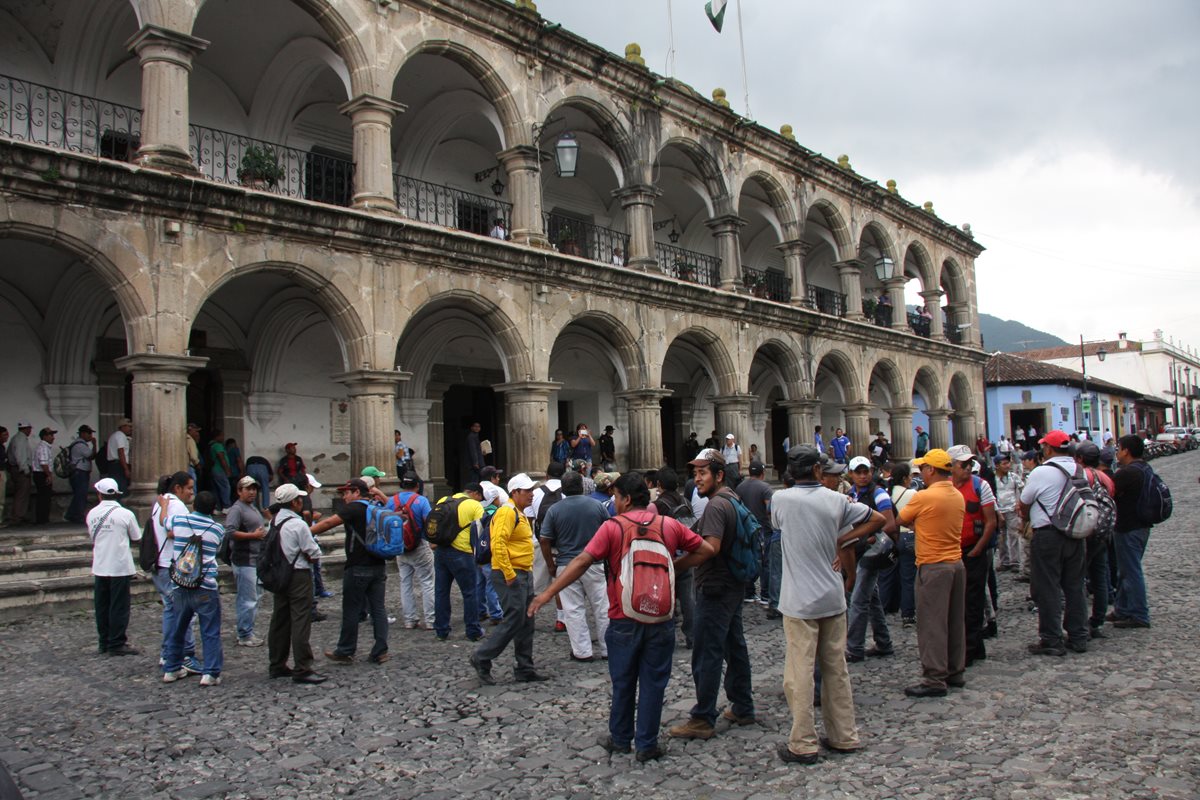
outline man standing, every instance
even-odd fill
[[[1109,537],[1098,532],[1085,540],[1085,568],[1086,584],[1092,599],[1089,621],[1091,638],[1105,638],[1102,630],[1109,603],[1110,577],[1108,559]],[[1076,462],[1084,469],[1093,491],[1098,497],[1102,491],[1115,501],[1115,486],[1112,478],[1100,469],[1101,447],[1090,441],[1080,443],[1076,448]]]
[[[572,450],[572,456],[575,460],[584,462],[589,472],[593,465],[593,448],[597,445],[585,423],[579,422],[575,432],[569,440]]]
[[[615,470],[615,443],[612,435],[614,431],[614,427],[610,425],[605,427],[604,431],[598,441],[601,457],[601,465],[604,471],[611,471]]]
[[[410,468],[412,454],[411,449],[403,440],[402,432],[397,429],[394,432],[394,455],[396,467],[396,476],[403,476]]]
[[[230,483],[229,479],[232,472],[224,442],[223,429],[217,428],[212,431],[212,440],[209,447],[210,473],[214,489],[218,499],[218,510],[222,511],[231,505]]]
[[[437,546],[433,559],[435,574],[433,592],[435,603],[434,631],[439,641],[445,641],[450,634],[451,600],[451,586],[457,583],[463,602],[463,616],[466,635],[469,641],[476,642],[484,637],[479,619],[478,576],[473,554],[472,527],[485,516],[483,505],[464,491],[438,501],[438,505],[458,501],[456,526],[458,533],[449,546]],[[428,516],[427,500],[424,515]]]
[[[984,643],[985,605],[987,601],[987,585],[991,561],[990,542],[996,531],[995,499],[989,484],[971,471],[975,460],[967,445],[955,445],[947,451],[952,461],[952,484],[964,496],[965,510],[961,534],[962,559],[966,574],[966,587],[964,620],[966,628],[966,666],[987,657]]]
[[[724,483],[726,464],[720,452],[705,448],[690,464],[695,467],[696,491],[708,500],[696,531],[718,554],[698,567],[695,574],[696,616],[693,631],[692,671],[697,698],[687,721],[670,728],[669,733],[672,737],[708,739],[715,735],[716,705],[722,682],[722,667],[725,666],[724,688],[730,704],[721,716],[738,726],[756,722],[749,655],[743,631],[742,608],[745,593],[744,584],[733,577],[728,567],[728,556],[737,533],[737,496]]]
[[[368,609],[373,626],[374,642],[368,658],[372,663],[381,664],[388,660],[388,620],[384,604],[386,583],[386,561],[366,549],[366,527],[370,490],[362,478],[355,478],[338,488],[344,505],[340,513],[322,519],[310,528],[314,536],[339,525],[344,525],[346,558],[343,576],[342,616],[340,634],[336,647],[325,652],[325,656],[336,664],[348,665],[353,662],[358,640],[358,630],[363,610]]]
[[[905,695],[912,697],[945,697],[949,686],[963,688],[966,652],[964,614],[965,610],[966,572],[962,562],[961,534],[966,504],[963,496],[952,484],[952,460],[945,450],[934,448],[912,463],[919,468],[925,489],[918,492],[900,511],[898,523],[913,528],[915,534],[917,575],[916,592],[918,648],[922,667],[922,682],[905,688]]]
[[[620,578],[627,526],[647,525],[660,535],[669,553],[687,553],[674,561],[675,572],[688,569],[713,555],[713,546],[674,520],[649,509],[649,491],[640,472],[628,472],[617,478],[615,496],[618,518],[604,521],[581,552],[567,563],[551,585],[528,605],[529,617],[565,589],[602,564],[613,578],[607,582],[608,628],[602,639],[608,651],[612,694],[608,735],[599,742],[609,753],[627,753],[633,741],[639,763],[661,758],[666,753],[658,744],[658,735],[674,647],[674,620],[670,617],[659,623],[645,623],[627,618],[623,610]],[[587,499],[575,493],[550,510],[553,515],[569,501],[584,509]]]
[[[859,559],[867,549],[866,542],[860,540],[856,550],[856,574],[851,597],[847,625],[844,635],[846,642],[846,661],[861,662],[867,657],[885,657],[894,654],[894,649],[877,585],[881,571],[877,565]],[[849,465],[853,485],[849,494],[850,499],[878,513],[885,520],[881,534],[898,539],[898,526],[895,521],[893,504],[887,491],[876,484],[870,460],[862,455],[852,459]],[[869,622],[875,645],[865,650],[866,631]]]
[[[7,455],[9,475],[14,487],[10,521],[19,524],[27,521],[28,507],[32,484],[32,469],[33,447],[29,438],[33,426],[27,421],[18,421],[17,434],[12,437],[7,449]]]
[[[257,610],[263,591],[258,581],[257,568],[262,542],[266,535],[263,517],[257,507],[258,484],[254,477],[246,475],[237,482],[237,501],[229,509],[225,521],[225,535],[231,537],[231,563],[236,585],[237,646],[258,647],[264,645],[264,639],[255,636],[255,623]]]
[[[919,425],[915,427],[916,434],[915,443],[915,456],[919,458],[925,455],[929,448],[929,434]]]
[[[876,439],[870,444],[871,459],[875,468],[881,469],[887,464],[891,462],[892,454],[892,445],[886,438],[883,432],[879,431],[876,436]]]
[[[763,478],[765,468],[761,462],[752,461],[749,466],[749,477],[738,484],[735,491],[740,500],[759,522],[761,530],[760,546],[762,546],[760,576],[760,591],[756,594],[754,583],[750,582],[746,587],[746,601],[769,605],[768,597],[771,593],[769,565],[767,556],[771,525],[770,503],[773,491]]]
[[[201,686],[210,687],[220,685],[223,662],[223,647],[221,639],[221,605],[217,584],[217,566],[216,555],[225,531],[212,517],[217,501],[213,492],[204,491],[196,494],[193,513],[171,517],[166,520],[166,528],[174,540],[174,562],[182,556],[192,537],[198,536],[201,540],[202,581],[196,588],[173,587],[172,594],[177,613],[174,629],[170,635],[163,667],[163,683],[171,683],[191,673],[184,665],[185,639],[193,617],[199,616],[203,648],[204,665]]]
[[[274,497],[276,513],[272,525],[278,527],[283,560],[291,564],[293,568],[290,582],[286,591],[274,593],[274,604],[268,636],[269,674],[271,678],[290,677],[295,683],[320,684],[327,678],[315,672],[313,652],[310,643],[313,597],[312,564],[321,558],[321,551],[309,528],[300,516],[305,492],[289,482],[276,489]],[[293,667],[287,667],[289,645],[293,659]]]
[[[481,472],[485,465],[484,456],[480,439],[481,426],[479,422],[472,422],[464,441],[463,454],[464,484],[481,481]]]
[[[534,620],[526,613],[532,598],[533,535],[525,509],[531,504],[535,483],[526,473],[519,473],[510,480],[507,487],[510,499],[494,513],[490,528],[492,551],[492,580],[503,609],[503,618],[492,634],[478,646],[468,659],[483,685],[492,685],[496,682],[491,673],[492,663],[512,641],[515,659],[514,677],[517,682],[544,681],[546,677],[536,671],[533,659]]]
[[[174,593],[174,584],[170,578],[170,568],[174,558],[174,549],[167,523],[173,517],[188,515],[187,503],[191,502],[195,493],[195,482],[187,472],[177,472],[165,479],[165,484],[159,484],[160,496],[151,511],[158,553],[158,559],[153,581],[162,602],[162,640],[160,652],[160,663],[165,663],[170,643],[178,621],[180,612]],[[190,625],[184,632],[182,669],[188,674],[200,674],[202,669],[195,657],[195,640]]]
[[[106,445],[106,455],[108,466],[108,476],[117,481],[123,495],[127,493],[131,478],[130,451],[130,437],[132,433],[133,426],[130,418],[122,418],[118,423],[116,428],[108,438]]]
[[[1051,517],[1063,490],[1079,468],[1070,452],[1070,437],[1062,430],[1052,430],[1038,442],[1043,447],[1044,462],[1030,473],[1020,497],[1021,515],[1031,521],[1033,537],[1030,547],[1031,575],[1031,593],[1039,611],[1039,640],[1028,647],[1030,654],[1064,656],[1067,648],[1079,653],[1086,652],[1089,633],[1084,577],[1086,564],[1084,541],[1072,538],[1054,527]],[[1064,626],[1068,637],[1064,645],[1063,634]]]
[[[841,428],[837,428],[835,432],[835,437],[831,440],[830,444],[834,460],[839,463],[847,463],[852,452],[852,441],[846,436]]]
[[[194,423],[188,423],[185,438],[185,445],[187,453],[188,463],[187,471],[192,477],[193,481],[197,481],[202,473],[202,462],[199,450],[200,426]]]
[[[852,549],[841,548],[882,529],[884,517],[863,503],[847,503],[844,497],[822,486],[818,480],[820,453],[813,447],[798,444],[789,451],[789,472],[796,485],[775,494],[771,508],[771,524],[781,532],[782,570],[779,603],[787,645],[784,670],[784,689],[793,719],[788,742],[777,749],[784,762],[812,764],[819,759],[818,740],[813,720],[814,664],[821,666],[821,708],[828,737],[823,743],[834,752],[849,752],[859,748],[851,686],[844,654],[846,646],[846,602],[842,579],[830,566],[840,556],[852,558]]]
[[[563,474],[561,488],[563,499],[548,508],[539,529],[540,549],[552,579],[583,552],[602,524],[609,519],[609,514],[597,500],[583,496],[582,478],[577,472]],[[595,616],[596,636],[601,658],[608,658],[605,636],[609,618],[603,613],[607,602],[604,570],[601,565],[593,564],[580,574],[578,579],[561,588],[562,618],[570,641],[571,659],[588,663],[594,660],[592,636],[587,619],[587,603],[591,604]]]
[[[52,498],[54,475],[52,471],[53,454],[51,449],[57,430],[44,426],[39,432],[39,440],[34,452],[32,460],[32,479],[36,490],[35,525],[48,524]]]
[[[1114,477],[1117,518],[1114,541],[1120,580],[1113,611],[1109,616],[1117,628],[1150,628],[1150,621],[1142,561],[1152,526],[1142,521],[1137,510],[1144,483],[1145,471],[1152,469],[1143,461],[1144,443],[1136,434],[1119,437],[1117,447],[1117,462],[1121,465]]]
[[[826,453],[825,445],[822,434],[822,425],[816,425],[814,429],[814,445],[820,453]]]
[[[78,523],[84,522],[87,495],[91,473],[92,463],[95,457],[95,443],[94,430],[86,424],[79,427],[77,437],[68,447],[68,456],[71,468],[70,483],[72,494],[72,499],[64,518],[67,522]]]
[[[138,651],[128,645],[126,636],[130,613],[130,583],[135,569],[130,543],[141,539],[142,531],[133,512],[119,505],[120,491],[115,481],[105,478],[94,484],[101,502],[87,514],[86,522],[93,547],[92,573],[94,577],[94,608],[100,653],[115,656],[137,655]]]
[[[742,449],[737,442],[734,434],[728,433],[725,437],[724,446],[721,451],[721,456],[725,460],[724,483],[730,490],[735,489],[741,480],[741,469]]]
[[[297,442],[285,443],[285,455],[278,463],[276,471],[281,486],[286,483],[295,483],[297,479],[301,479],[303,483],[307,485],[307,471],[303,459],[297,455]]]
[[[997,528],[1000,536],[999,547],[1000,564],[997,571],[1015,570],[1021,573],[1025,559],[1023,540],[1020,533],[1022,523],[1017,508],[1020,493],[1024,484],[1012,469],[1011,455],[1001,453],[994,458],[996,481],[996,512],[998,517]]]
[[[401,604],[405,628],[442,631],[435,622],[436,568],[436,556],[424,535],[426,520],[431,510],[429,500],[419,493],[417,473],[409,471],[400,476],[400,493],[387,499],[386,506],[390,510],[406,514],[417,532],[417,545],[395,558],[401,587]],[[417,607],[415,591],[419,587],[422,608]],[[439,639],[443,639],[448,630],[448,616],[445,632],[439,632]]]

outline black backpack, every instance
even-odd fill
[[[1136,513],[1139,523],[1149,526],[1161,523],[1170,518],[1173,511],[1173,500],[1169,489],[1150,465],[1138,461],[1137,467],[1142,473],[1142,487],[1136,505]]]
[[[535,521],[537,530],[540,530],[544,519],[550,507],[564,498],[561,487],[554,490],[543,489],[543,494],[537,515]]]
[[[152,509],[151,514],[144,524],[142,537],[139,543],[138,565],[144,572],[156,574],[158,562],[162,549],[171,541],[164,538],[163,547],[158,547],[155,529],[153,523],[153,517],[158,508],[157,503]]]
[[[275,593],[286,592],[290,586],[295,564],[300,555],[300,550],[290,564],[284,557],[281,536],[281,524],[275,522],[269,529],[260,552],[256,569],[259,581],[266,590]]]
[[[447,497],[438,502],[426,518],[425,527],[425,534],[428,541],[432,544],[439,546],[450,546],[463,529],[459,524],[459,508],[464,498],[458,497]]]

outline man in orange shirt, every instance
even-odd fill
[[[905,688],[905,694],[911,697],[944,697],[948,686],[965,687],[965,610],[966,572],[962,561],[961,534],[966,505],[963,497],[951,481],[952,462],[948,453],[941,449],[933,449],[911,463],[918,467],[926,488],[915,495],[899,512],[899,523],[915,530],[916,562],[917,567],[916,596],[918,646],[922,668],[922,682]]]

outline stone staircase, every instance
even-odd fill
[[[91,542],[84,526],[66,523],[59,523],[43,526],[16,526],[0,529],[0,623],[63,610],[91,608],[93,581],[90,570],[92,554]],[[345,557],[342,547],[344,533],[338,528],[317,538],[323,551],[323,576],[328,583],[340,578]],[[158,601],[151,577],[139,571],[132,582],[131,591],[134,602]],[[234,592],[232,571],[222,563],[219,567],[219,582],[223,593]]]

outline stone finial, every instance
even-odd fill
[[[538,10],[534,0],[515,0],[515,5],[517,9],[528,13],[538,14]]]
[[[626,60],[639,66],[646,66],[646,62],[642,55],[642,49],[638,43],[634,42],[628,44],[625,49],[625,56]]]
[[[926,201],[923,205],[923,210],[928,213],[933,214],[935,213],[934,208],[932,201]]]
[[[964,234],[971,238],[974,238],[972,228],[970,223],[963,223],[961,227]]]
[[[847,154],[843,154],[837,157],[837,164],[839,168],[846,170],[850,170],[852,169],[849,157]]]
[[[889,193],[894,194],[898,194],[897,182],[893,179],[889,179],[886,183],[886,188]]]
[[[730,104],[728,100],[726,91],[722,88],[718,87],[712,91],[712,98],[714,103],[724,108],[731,108]]]
[[[793,131],[793,127],[789,124],[785,124],[781,126],[780,131],[781,136],[788,141],[795,142],[796,138]]]

